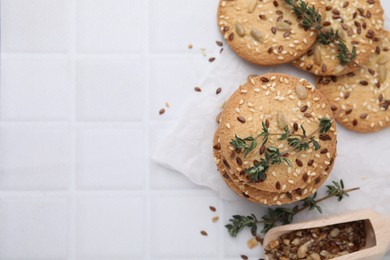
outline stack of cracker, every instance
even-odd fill
[[[219,126],[214,137],[214,157],[220,173],[228,185],[240,196],[257,203],[268,205],[278,205],[290,203],[300,200],[314,194],[327,178],[332,169],[336,155],[336,126],[332,117],[333,113],[331,106],[323,95],[309,83],[305,80],[282,74],[268,74],[260,76],[253,77],[238,88],[226,102],[219,121]],[[329,122],[328,129],[323,129],[322,121]],[[262,168],[265,162],[266,169]]]

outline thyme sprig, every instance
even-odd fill
[[[249,216],[235,215],[229,220],[230,223],[225,226],[232,237],[236,237],[240,231],[246,228],[250,228],[252,234],[256,233],[258,229],[258,225],[262,224],[263,226],[261,233],[267,233],[272,228],[280,225],[284,225],[292,223],[294,218],[297,214],[306,210],[310,211],[315,209],[322,214],[322,209],[318,204],[332,197],[337,197],[339,202],[349,195],[349,193],[361,189],[357,187],[345,190],[343,180],[338,181],[340,182],[332,181],[331,185],[326,186],[328,195],[319,199],[316,199],[317,193],[299,202],[292,208],[279,207],[274,209],[268,207],[268,212],[259,219],[253,214]]]
[[[285,0],[286,3],[290,6],[291,6],[293,11],[300,20],[301,18],[301,24],[304,29],[307,30],[311,28],[318,30],[322,29],[321,22],[321,16],[316,10],[313,6],[309,6],[305,1],[299,0],[301,1],[291,0]]]
[[[357,55],[355,46],[353,46],[351,51],[349,50],[344,41],[339,35],[338,31],[334,31],[333,29],[323,29],[321,22],[322,18],[319,12],[313,6],[309,6],[305,1],[301,0],[285,0],[285,3],[291,7],[293,11],[296,15],[301,21],[301,26],[306,30],[312,28],[318,31],[317,42],[318,42],[324,45],[328,45],[332,43],[336,43],[338,50],[338,58],[341,65],[346,65],[354,61]]]
[[[262,122],[262,131],[258,136],[254,137],[250,136],[245,138],[241,138],[236,135],[231,141],[230,143],[236,150],[244,152],[244,158],[257,147],[257,139],[263,136],[262,146],[264,146],[264,158],[261,158],[260,161],[255,162],[253,166],[244,171],[248,174],[252,181],[257,182],[266,180],[266,173],[271,165],[277,165],[284,163],[290,166],[292,165],[290,160],[285,157],[290,151],[299,151],[308,150],[311,143],[312,143],[315,150],[320,149],[320,145],[315,138],[315,134],[320,133],[325,133],[329,131],[332,125],[332,120],[325,118],[320,119],[319,127],[309,135],[307,135],[305,128],[301,125],[302,134],[292,134],[287,126],[285,127],[283,133],[270,133],[266,122]],[[272,146],[266,147],[270,135],[280,136],[277,140],[286,140],[290,148],[282,152],[277,148]]]

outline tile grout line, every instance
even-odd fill
[[[150,56],[149,52],[150,48],[150,29],[149,16],[150,0],[145,0],[145,38],[146,46],[144,46],[144,57],[146,61],[146,77],[145,100],[146,106],[144,114],[144,125],[146,128],[146,150],[147,160],[146,165],[145,188],[145,204],[144,213],[146,217],[145,224],[144,222],[145,228],[144,259],[151,260],[151,249],[152,247],[151,242],[152,232],[151,228],[152,222],[151,196],[150,191],[150,160],[149,162],[151,156],[150,151],[150,120],[149,116],[150,112],[150,76]]]
[[[72,166],[71,181],[70,190],[67,192],[71,200],[71,209],[69,242],[70,246],[69,251],[69,259],[76,259],[76,201],[77,199],[75,191],[76,189],[76,128],[75,130],[76,124],[76,7],[76,0],[71,1],[70,22],[71,39],[69,45],[69,54],[71,66],[71,78],[72,84],[70,101],[71,113],[70,123],[72,139]]]

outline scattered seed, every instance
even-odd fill
[[[220,217],[216,216],[212,218],[212,223],[214,223],[218,221],[220,219],[218,218]]]
[[[241,255],[241,258],[244,260],[248,260],[248,256],[244,255]]]
[[[216,41],[216,44],[220,47],[224,46],[222,45],[224,44],[220,41]]]
[[[202,234],[200,235],[204,236],[208,236],[207,232],[203,230],[199,232]]]
[[[254,237],[252,238],[247,241],[247,245],[249,249],[252,249],[256,247],[259,243],[256,238],[257,237]]]
[[[202,91],[200,87],[197,86],[193,89],[197,92],[201,92]]]
[[[212,212],[216,212],[216,208],[213,206],[209,206],[209,208]]]
[[[217,95],[221,93],[222,89],[223,88],[218,87],[220,88],[217,88],[216,93]]]
[[[161,115],[165,113],[165,109],[163,108],[159,110],[159,114]]]
[[[215,57],[211,57],[210,59],[209,57],[209,62],[211,62],[215,61],[216,58]]]

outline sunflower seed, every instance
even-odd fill
[[[295,86],[295,90],[298,98],[301,100],[303,100],[307,98],[308,94],[307,89],[302,85],[298,83]]]
[[[251,35],[253,38],[255,40],[262,43],[264,41],[264,37],[261,32],[257,29],[252,29],[251,31]]]
[[[314,63],[317,65],[321,65],[322,61],[321,54],[319,50],[317,49],[319,48],[315,48],[314,51]]]
[[[381,65],[386,64],[390,59],[390,57],[386,56],[380,56],[382,57],[378,58],[377,63]]]
[[[277,121],[278,127],[282,130],[286,127],[288,123],[287,124],[287,120],[285,116],[285,115],[280,112],[277,115]]]
[[[245,35],[245,30],[243,26],[238,22],[236,22],[235,25],[235,29],[238,35],[241,37]]]
[[[280,31],[291,31],[291,26],[288,24],[284,22],[280,21],[276,23],[276,29]]]
[[[252,13],[255,9],[257,5],[257,0],[249,0],[248,7],[248,13]]]
[[[379,79],[381,83],[384,83],[385,79],[386,81],[387,75],[387,70],[385,66],[386,65],[381,65],[380,64],[378,73],[379,75]]]

